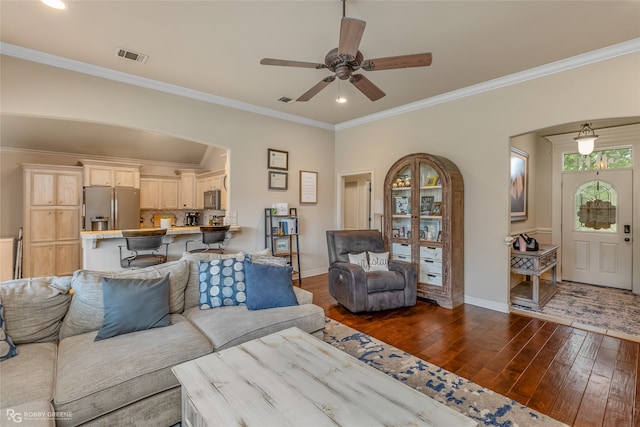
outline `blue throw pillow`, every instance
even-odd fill
[[[246,305],[246,290],[244,264],[246,257],[243,253],[239,253],[235,257],[226,259],[216,259],[209,261],[199,261],[200,303],[200,309],[207,309],[224,306]]]
[[[249,310],[256,310],[299,305],[292,284],[292,274],[293,268],[290,266],[279,266],[262,264],[245,261],[244,265],[246,277],[247,297],[247,301],[246,305]]]
[[[8,334],[7,335],[4,319],[4,315],[3,313],[4,309],[2,304],[0,302],[0,361],[3,361],[15,356],[18,354],[16,347]]]
[[[101,278],[102,285],[104,309],[104,317],[103,324],[95,339],[97,341],[123,334],[171,325],[169,310],[169,273],[161,279],[129,279]]]

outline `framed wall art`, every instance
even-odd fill
[[[288,190],[288,173],[284,172],[277,172],[269,171],[269,175],[268,188],[275,190]]]
[[[511,180],[510,193],[510,209],[511,221],[525,221],[528,217],[528,153],[511,146],[511,153],[510,176]]]
[[[288,237],[279,237],[273,239],[273,252],[276,256],[277,255],[289,254],[291,250],[290,247],[290,238]]]
[[[288,152],[280,150],[272,149],[268,148],[268,169],[284,170],[288,170]]]
[[[317,188],[318,172],[306,171],[300,170],[300,183],[299,198],[301,204],[313,204],[317,203]]]

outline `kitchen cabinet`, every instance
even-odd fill
[[[23,265],[23,277],[34,277],[71,274],[80,267],[80,242],[83,168],[79,167],[66,167],[45,165],[23,164],[24,192]]]
[[[91,160],[80,160],[84,167],[84,186],[90,186],[97,185],[115,187],[117,186],[139,188],[140,186],[140,165],[136,164],[124,164],[108,162],[104,162]]]
[[[452,308],[462,304],[464,300],[464,193],[462,176],[455,164],[443,157],[424,153],[406,155],[394,163],[386,175],[384,186],[384,235],[392,259],[402,260],[416,264],[419,269],[417,296],[437,302],[442,307]]]
[[[140,205],[141,209],[162,209],[166,210],[173,209],[179,209],[179,192],[180,180],[176,178],[140,178]]]
[[[180,180],[179,203],[180,209],[193,209],[197,208],[197,180],[195,171],[191,170],[180,170]]]

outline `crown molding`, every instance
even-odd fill
[[[334,125],[227,98],[113,70],[3,42],[0,42],[0,50],[1,54],[94,76],[176,95],[218,105],[306,125],[334,131],[342,130],[441,104],[535,79],[640,51],[640,37],[631,40],[520,72],[439,95],[391,109]]]
[[[341,130],[400,115],[417,110],[475,95],[535,79],[618,57],[640,51],[640,37],[628,41],[558,61],[520,72],[439,95],[409,104],[338,124],[335,126],[335,130]]]
[[[11,44],[4,42],[0,42],[0,50],[1,54],[84,74],[154,90],[231,108],[280,119],[329,130],[334,130],[334,125],[306,118],[251,104],[167,83],[82,62]]]

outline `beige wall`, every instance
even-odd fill
[[[240,249],[256,249],[263,246],[263,208],[277,201],[298,205],[298,170],[319,171],[318,205],[301,207],[303,270],[312,274],[326,271],[325,230],[334,227],[336,215],[335,177],[363,170],[373,170],[374,200],[383,200],[382,184],[387,170],[396,159],[412,152],[427,152],[448,157],[461,169],[465,182],[465,292],[467,302],[506,311],[509,285],[508,248],[502,241],[510,233],[509,206],[509,146],[511,137],[555,125],[594,119],[640,115],[640,53],[636,53],[370,123],[333,132],[248,113],[6,57],[2,58],[2,110],[9,113],[88,120],[168,133],[183,138],[230,148],[231,209],[238,211],[238,221],[243,229],[231,246]],[[290,153],[289,192],[267,191],[266,148],[286,149]],[[533,213],[545,227],[548,220],[538,204]],[[538,190],[534,197],[544,198]],[[1,194],[3,210],[6,198]]]
[[[383,180],[386,172],[393,162],[403,155],[415,152],[425,152],[442,155],[456,163],[462,173],[465,184],[465,297],[467,302],[507,311],[509,282],[508,247],[502,241],[510,233],[509,204],[509,146],[511,137],[555,125],[599,118],[636,116],[640,114],[640,53],[635,53],[522,83],[362,125],[341,130],[336,133],[336,173],[347,173],[354,170],[371,169],[375,170],[374,199],[383,199]]]
[[[263,209],[275,202],[288,202],[290,206],[298,206],[299,170],[318,171],[318,204],[299,207],[299,214],[302,218],[300,243],[303,274],[315,274],[326,271],[327,255],[324,231],[332,227],[334,222],[334,136],[333,132],[133,86],[81,74],[9,57],[3,56],[1,77],[2,112],[13,114],[71,119],[111,124],[164,133],[185,139],[230,148],[229,162],[231,173],[229,178],[231,210],[237,211],[238,224],[243,228],[228,245],[231,250],[253,250],[264,248],[264,228]],[[289,191],[269,191],[267,181],[267,147],[289,151]],[[17,194],[10,194],[8,199],[0,192],[3,212],[0,221],[4,222],[5,215],[18,215],[13,210],[4,208]],[[14,170],[9,177],[2,176],[3,187],[6,178],[15,178]]]

